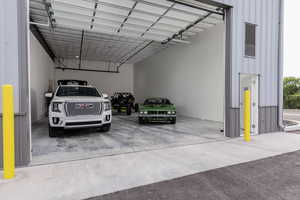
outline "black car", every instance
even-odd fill
[[[128,115],[131,115],[133,109],[136,111],[134,112],[138,112],[138,104],[135,104],[135,98],[131,93],[127,92],[116,92],[111,98],[112,111],[120,113],[124,112]]]

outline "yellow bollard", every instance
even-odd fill
[[[13,86],[11,85],[3,85],[2,88],[2,99],[3,119],[2,123],[3,125],[3,161],[4,179],[10,179],[14,177],[15,175],[15,156],[14,129],[14,105]]]
[[[251,129],[251,93],[249,89],[246,89],[244,93],[244,139],[246,142],[250,142],[251,140],[251,133],[250,135]]]

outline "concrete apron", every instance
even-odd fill
[[[0,179],[0,197],[4,199],[81,199],[106,194],[135,187],[180,177],[205,171],[218,168],[251,161],[294,151],[300,150],[300,135],[294,134],[278,133],[253,136],[251,143],[245,143],[242,138],[216,142],[157,150],[90,159],[56,164],[30,167],[17,169],[16,173],[17,177],[10,181]]]

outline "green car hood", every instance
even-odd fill
[[[140,105],[140,111],[154,111],[158,110],[163,111],[176,111],[176,107],[173,105]]]

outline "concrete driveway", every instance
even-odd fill
[[[1,199],[18,200],[42,200],[69,200],[84,199],[92,197],[111,193],[136,187],[168,180],[219,168],[238,164],[300,150],[300,135],[295,134],[277,133],[272,134],[266,134],[253,137],[251,142],[247,143],[240,138],[193,145],[184,146],[155,150],[89,159],[85,159],[71,162],[22,168],[16,171],[16,178],[12,180],[4,180],[0,179],[0,195]]]
[[[291,110],[293,109],[289,110],[287,109],[285,110],[284,110],[283,114],[284,120],[292,121],[300,123],[300,109],[298,110]]]
[[[300,200],[300,175],[299,171],[300,155],[300,151],[295,152],[273,157],[218,169],[200,173],[176,179],[139,187],[106,195],[101,196],[88,199],[89,200],[184,200],[182,199],[191,200],[263,200]]]
[[[291,110],[284,110],[283,114],[284,124],[286,126],[285,131],[290,132],[300,131],[300,110],[295,110],[289,109]]]

